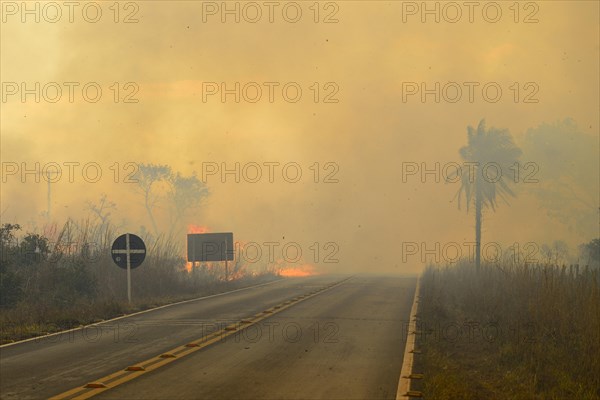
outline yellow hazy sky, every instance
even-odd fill
[[[35,183],[33,176],[4,175],[9,162],[33,168],[34,163],[99,163],[103,176],[97,183],[86,182],[78,169],[72,183],[64,177],[53,186],[53,220],[86,217],[86,201],[97,201],[103,192],[118,205],[114,217],[132,231],[148,224],[141,196],[120,176],[116,184],[110,167],[117,162],[167,164],[183,174],[197,173],[200,178],[207,162],[229,167],[278,162],[272,184],[263,165],[263,179],[256,183],[215,175],[205,179],[212,195],[188,222],[208,226],[215,231],[233,231],[237,241],[297,241],[306,248],[313,243],[337,242],[339,263],[321,265],[322,270],[415,272],[421,266],[417,256],[403,263],[400,247],[407,242],[447,243],[473,240],[474,217],[451,201],[458,186],[415,176],[402,183],[402,164],[408,162],[433,164],[460,160],[457,149],[466,144],[466,127],[485,117],[488,126],[508,129],[517,141],[530,128],[572,117],[583,134],[599,137],[599,3],[595,1],[477,2],[469,22],[469,9],[461,3],[426,2],[433,14],[424,13],[422,2],[379,1],[293,2],[213,2],[187,1],[77,2],[72,10],[63,2],[28,2],[28,14],[20,2],[2,1],[0,76],[2,83],[1,123],[2,191],[2,222],[44,223],[47,183]],[[591,239],[595,232],[568,232],[525,192],[484,219],[484,241],[516,242],[564,240],[572,246]],[[282,165],[297,162],[303,174],[296,184],[282,178]],[[230,92],[222,102],[221,84],[234,91],[238,82],[240,102]],[[420,89],[435,89],[438,82],[440,102],[430,93],[422,101]],[[337,183],[322,182],[333,170]],[[297,102],[292,102],[298,87],[303,92]],[[456,97],[458,87],[463,96],[455,102],[447,101]],[[101,87],[97,102],[89,101]],[[315,162],[320,173],[315,184]],[[34,91],[23,96],[22,88]]]

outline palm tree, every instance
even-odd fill
[[[464,193],[467,206],[467,213],[472,200],[475,206],[476,268],[480,269],[481,259],[481,237],[482,213],[484,208],[489,207],[495,212],[498,197],[502,198],[508,205],[505,195],[516,196],[507,184],[513,180],[509,173],[518,167],[518,160],[522,152],[514,143],[508,130],[492,128],[485,130],[485,120],[482,119],[476,130],[468,125],[468,144],[459,149],[459,153],[464,162],[464,168],[448,178],[450,180],[460,175],[461,185],[455,197],[458,198],[458,206],[460,210],[461,200]]]

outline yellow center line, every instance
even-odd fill
[[[123,369],[100,378],[91,383],[94,387],[79,386],[50,398],[50,400],[81,400],[90,398],[110,389],[120,385],[202,349],[259,322],[285,310],[301,302],[339,285],[353,277],[348,277],[336,283],[281,303],[251,317],[243,319],[239,322],[229,325],[219,330],[197,339],[185,345],[179,346],[171,350],[141,362],[135,364],[129,367],[140,367],[142,368]]]

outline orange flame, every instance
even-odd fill
[[[197,234],[206,233],[209,231],[208,227],[199,225],[191,224],[189,224],[188,227],[188,234]]]
[[[288,266],[278,269],[278,275],[285,277],[303,277],[310,276],[318,274],[314,265],[310,264],[302,264],[304,265],[292,266]]]

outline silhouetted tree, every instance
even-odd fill
[[[589,265],[600,266],[600,238],[598,238],[590,241],[590,242],[580,245],[580,252],[584,262]]]
[[[209,192],[205,184],[199,180],[195,173],[188,176],[173,171],[171,167],[166,165],[140,164],[137,172],[134,177],[144,197],[144,204],[153,229],[153,236],[159,238],[159,229],[156,220],[154,210],[159,201],[168,208],[170,216],[170,227],[164,231],[171,237],[176,232],[187,213],[201,204],[203,199],[207,197]]]
[[[159,197],[157,193],[153,189],[154,185],[162,181],[166,181],[172,173],[170,167],[166,165],[144,164],[140,164],[138,170],[134,176],[141,190],[144,197],[144,204],[149,218],[152,224],[154,234],[158,236],[158,229],[153,212],[154,207]]]
[[[106,225],[108,222],[111,215],[111,210],[116,210],[116,203],[107,199],[107,194],[102,194],[98,203],[87,202],[87,208],[100,220],[102,225]]]
[[[15,236],[16,231],[21,229],[20,225],[16,224],[4,223],[0,228],[0,307],[11,306],[17,303],[21,298],[23,293],[22,288],[22,278],[16,273],[15,268],[19,254]]]
[[[171,216],[171,225],[170,234],[172,235],[182,222],[187,212],[199,206],[202,202],[204,198],[208,196],[209,192],[205,184],[199,180],[195,174],[188,176],[183,176],[179,173],[169,175],[168,181],[170,188],[168,195],[172,209]]]
[[[559,222],[569,229],[570,233],[584,238],[597,237],[600,197],[598,186],[600,179],[600,170],[598,163],[599,135],[585,133],[571,118],[566,120],[540,124],[538,127],[528,129],[519,142],[522,143],[523,158],[529,165],[523,176],[526,183],[533,179],[535,184],[523,185],[523,189],[534,196],[548,216]]]
[[[459,149],[459,153],[464,162],[464,168],[448,178],[453,179],[460,175],[461,185],[455,197],[458,198],[458,208],[460,209],[461,199],[464,193],[468,211],[472,201],[475,208],[475,235],[476,241],[475,256],[476,267],[479,268],[481,263],[481,233],[483,208],[489,207],[495,211],[498,196],[506,201],[505,195],[516,196],[508,185],[512,178],[508,172],[514,169],[521,154],[521,150],[515,145],[509,131],[493,128],[485,130],[485,120],[482,119],[476,130],[468,125],[468,144]]]

